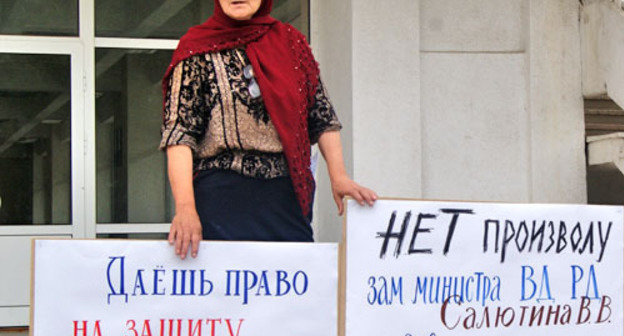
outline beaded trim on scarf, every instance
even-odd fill
[[[289,41],[291,48],[295,54],[295,64],[293,64],[295,70],[300,70],[299,83],[299,106],[298,113],[299,119],[298,128],[295,133],[296,141],[296,149],[298,154],[287,156],[289,159],[289,165],[292,182],[304,215],[308,215],[313,196],[315,183],[310,168],[311,147],[308,136],[307,121],[307,110],[313,102],[319,72],[318,65],[314,59],[310,48],[304,36],[289,24],[286,24],[289,35]]]

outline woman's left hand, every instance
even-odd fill
[[[332,194],[337,206],[339,215],[344,213],[343,197],[349,196],[356,200],[362,206],[366,204],[372,206],[378,197],[375,192],[367,188],[361,186],[348,177],[344,164],[342,154],[342,147],[340,139],[340,133],[337,131],[329,131],[323,133],[319,138],[318,142],[319,148],[326,161],[332,189]]]
[[[349,196],[356,200],[361,206],[367,205],[372,206],[379,196],[372,190],[364,187],[356,183],[347,176],[343,176],[331,181],[332,193],[338,209],[339,215],[344,214],[344,206],[343,199],[345,196]]]

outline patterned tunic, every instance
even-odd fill
[[[168,91],[166,96],[164,121],[161,130],[162,136],[160,150],[172,145],[187,145],[193,150],[193,166],[195,172],[208,169],[222,169],[235,171],[245,176],[266,179],[288,176],[288,168],[279,137],[264,106],[261,95],[253,94],[257,85],[244,49],[231,49],[213,53],[195,55],[178,64],[170,77]],[[323,85],[319,79],[314,103],[308,113],[308,131],[311,144],[315,144],[323,132],[340,130],[341,126]]]

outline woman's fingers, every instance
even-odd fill
[[[377,196],[375,192],[371,190],[366,188],[362,188],[361,195],[362,193],[363,197],[368,204],[369,206],[373,206],[373,205],[377,198]]]
[[[172,222],[168,239],[170,243],[174,245],[176,255],[183,259],[190,253],[193,258],[197,256],[199,249],[199,245],[202,238],[202,229],[200,220],[197,214],[181,212],[175,216]]]
[[[357,187],[350,191],[349,196],[350,196],[356,200],[361,206],[364,206],[364,198],[360,192],[359,187],[358,189]]]
[[[170,245],[174,245],[176,237],[176,227],[173,225],[171,225],[170,231],[168,237],[168,241]]]
[[[202,238],[201,233],[200,234],[194,233],[191,239],[191,246],[192,244],[191,251],[191,256],[194,258],[196,258],[198,253],[199,245]]]
[[[338,209],[338,215],[340,216],[342,215],[344,210],[343,208],[344,206],[343,199],[339,194],[334,192],[334,198],[336,205]]]
[[[342,201],[344,196],[348,196],[354,199],[361,206],[367,205],[372,206],[377,199],[377,194],[373,191],[367,188],[361,186],[350,179],[345,179],[347,180],[340,181],[332,185],[333,191],[333,196],[339,211],[339,215],[342,215],[344,212],[344,205]]]
[[[191,236],[189,233],[185,233],[183,238],[181,251],[180,256],[181,259],[185,259],[188,253],[189,247],[191,240]]]
[[[199,244],[202,238],[201,233],[191,233],[190,231],[186,232],[181,230],[176,232],[175,237],[175,252],[181,259],[185,259],[190,249],[191,255],[194,259],[197,256],[199,248]],[[171,231],[174,232],[174,230]]]
[[[182,232],[176,232],[175,239],[175,254],[181,256],[181,252],[183,243],[183,236]]]

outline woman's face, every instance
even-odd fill
[[[221,6],[225,14],[229,17],[236,20],[250,20],[260,7],[262,0],[219,0]]]

